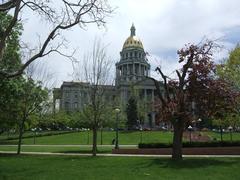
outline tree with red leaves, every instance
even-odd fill
[[[177,160],[182,159],[182,139],[185,128],[196,116],[193,112],[193,103],[198,111],[198,117],[203,116],[212,117],[219,116],[227,111],[231,111],[231,107],[235,106],[235,97],[240,95],[238,92],[234,90],[230,84],[216,76],[215,69],[215,64],[212,62],[214,49],[218,47],[213,41],[207,41],[198,45],[189,44],[177,52],[179,56],[179,63],[183,64],[181,70],[176,70],[177,76],[177,80],[171,79],[165,75],[160,67],[157,67],[156,70],[160,75],[163,80],[164,91],[160,91],[160,82],[152,78],[155,84],[158,97],[161,103],[158,107],[159,112],[163,119],[170,121],[172,123],[174,131],[173,140],[172,159]]]

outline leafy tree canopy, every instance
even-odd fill
[[[219,76],[227,80],[228,81],[232,82],[236,87],[240,88],[240,45],[238,44],[230,53],[228,58],[224,64],[218,66],[218,71]]]

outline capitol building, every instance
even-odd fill
[[[145,127],[154,127],[157,123],[156,117],[157,117],[154,107],[155,95],[156,97],[154,82],[148,78],[150,75],[150,65],[148,62],[142,41],[136,36],[136,30],[133,24],[130,29],[130,36],[126,39],[120,52],[120,56],[119,60],[115,65],[116,70],[115,85],[101,85],[107,90],[107,96],[108,100],[113,100],[117,97],[120,99],[121,107],[126,107],[127,102],[131,95],[133,89],[137,93],[139,101],[144,108],[145,114],[144,118],[143,123]],[[91,85],[87,82],[63,82],[60,88],[54,88],[54,105],[58,99],[59,101],[59,106],[60,110],[72,111],[81,110],[86,102],[87,104],[88,89]],[[125,112],[125,109],[122,111]]]

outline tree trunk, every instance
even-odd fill
[[[19,124],[19,136],[18,145],[17,154],[20,154],[21,150],[22,137],[24,130],[24,125],[26,117],[25,119],[25,116]]]
[[[223,141],[223,130],[221,125],[220,127],[220,137],[222,143]]]
[[[93,127],[93,140],[92,153],[93,156],[96,156],[97,152],[97,128],[95,127]]]
[[[103,145],[103,128],[101,126],[101,145]]]
[[[182,143],[183,129],[184,125],[182,121],[178,120],[179,121],[173,124],[174,130],[173,140],[172,155],[172,159],[175,160],[181,160],[182,158]]]

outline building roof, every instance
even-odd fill
[[[140,39],[136,36],[135,32],[136,30],[134,24],[133,24],[130,30],[131,31],[130,35],[125,41],[123,47],[123,49],[130,48],[139,48],[144,49],[143,46],[143,45]]]
[[[75,82],[73,81],[67,82],[65,80],[61,86],[61,88],[66,87],[91,87],[91,84],[88,82]],[[115,86],[113,85],[98,85],[99,87],[104,88],[110,90],[110,89],[114,90],[115,88]]]

